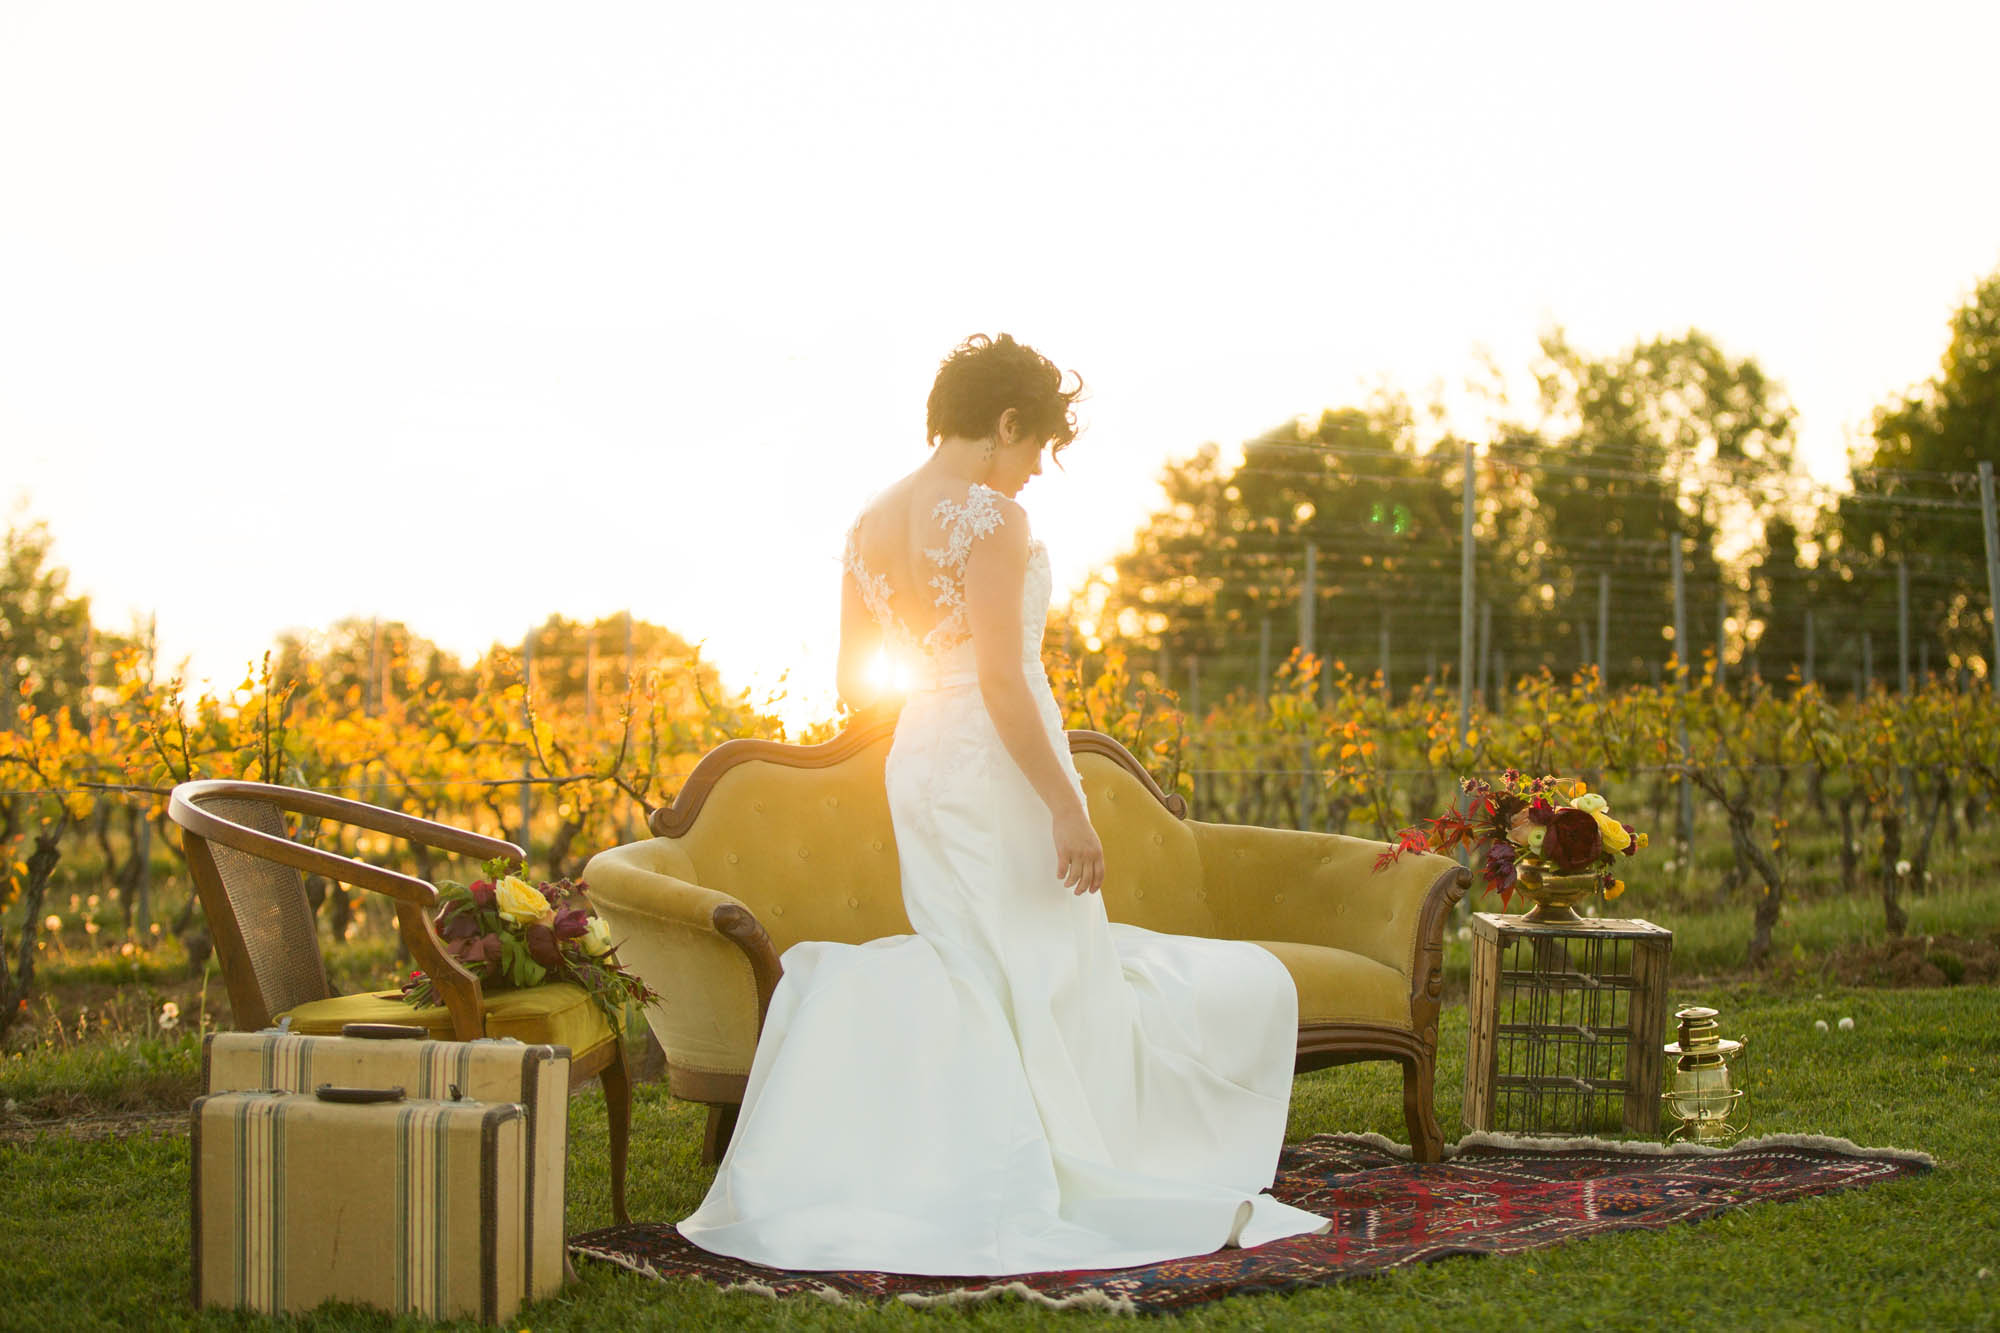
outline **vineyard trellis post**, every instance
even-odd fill
[[[1910,692],[1910,666],[1909,589],[1908,567],[1905,558],[1899,554],[1896,560],[1898,581],[1898,648],[1899,694],[1907,697]]]
[[[527,754],[524,750],[521,768],[520,802],[521,846],[524,856],[532,857],[529,835],[532,802],[531,769]],[[534,724],[532,700],[534,633],[532,627],[524,637],[522,663],[524,724],[531,732]]]
[[[1987,665],[1988,688],[2000,696],[2000,522],[1996,518],[1993,464],[1990,460],[1981,460],[1978,465],[1989,592],[1989,612],[1991,623],[1993,653]]]
[[[1474,581],[1473,518],[1475,502],[1474,445],[1468,440],[1463,447],[1462,523],[1461,528],[1460,668],[1458,684],[1459,706],[1457,743],[1462,744],[1470,724],[1470,687],[1472,678]]]
[[[634,650],[633,618],[629,607],[623,612],[623,657],[624,673],[623,680],[624,696],[628,702],[634,697],[633,684],[635,662]],[[628,843],[634,841],[631,817],[632,798],[628,796],[621,806],[621,841]]]
[[[1482,709],[1490,710],[1493,706],[1493,655],[1491,647],[1491,631],[1492,609],[1490,601],[1482,598],[1478,602],[1479,630],[1476,689]]]
[[[1475,581],[1474,549],[1473,544],[1475,499],[1474,446],[1468,439],[1463,446],[1462,510],[1461,537],[1460,664],[1458,682],[1458,728],[1453,748],[1465,744],[1470,729]],[[1459,847],[1459,857],[1462,867],[1470,861],[1467,849]]]
[[[1305,542],[1298,630],[1300,665],[1316,655],[1317,547],[1311,540]],[[1312,741],[1308,734],[1301,742],[1301,769],[1298,800],[1299,824],[1302,829],[1311,828],[1310,816],[1312,792],[1316,775]],[[1326,674],[1323,661],[1319,670],[1323,681]]]
[[[1728,612],[1725,585],[1718,584],[1718,590],[1714,679],[1719,688],[1724,682],[1727,638],[1727,626]]]
[[[1677,698],[1685,694],[1688,663],[1686,650],[1688,641],[1683,564],[1683,538],[1678,531],[1668,538],[1669,561],[1671,570],[1674,607],[1674,636],[1676,669],[1674,687]],[[1692,788],[1684,770],[1676,781],[1679,791],[1679,815],[1677,860],[1685,877],[1692,851],[1693,813]],[[1690,747],[1683,708],[1677,707],[1676,738],[1682,766],[1688,763]]]
[[[1600,683],[1602,688],[1609,689],[1609,637],[1610,577],[1608,572],[1600,571],[1598,575],[1598,596],[1597,641]]]
[[[1302,658],[1316,653],[1317,548],[1315,542],[1309,541],[1305,543],[1302,588],[1299,610],[1298,642]]]

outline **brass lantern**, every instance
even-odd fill
[[[1717,1143],[1741,1133],[1728,1119],[1742,1093],[1733,1087],[1728,1063],[1744,1049],[1742,1041],[1720,1037],[1714,1009],[1694,1005],[1677,1011],[1678,1041],[1664,1046],[1665,1054],[1675,1059],[1667,1091],[1661,1095],[1667,1112],[1680,1122],[1668,1136],[1669,1142],[1685,1139],[1700,1143]]]

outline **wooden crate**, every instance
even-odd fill
[[[1617,1131],[1658,1134],[1663,1042],[1667,1039],[1666,982],[1673,933],[1645,920],[1589,918],[1561,924],[1533,922],[1521,916],[1474,914],[1464,1121],[1474,1130],[1583,1134]]]

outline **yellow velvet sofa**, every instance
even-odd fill
[[[651,812],[652,838],[601,852],[585,868],[588,898],[609,925],[623,961],[660,994],[645,1014],[665,1052],[671,1093],[709,1106],[703,1161],[714,1165],[729,1139],[784,950],[801,939],[856,943],[911,931],[901,900],[898,861],[882,778],[894,719],[859,720],[826,745],[794,746],[763,740],[731,740],[703,757],[672,804]],[[1403,1064],[1406,1124],[1418,1160],[1437,1161],[1443,1143],[1432,1105],[1445,918],[1470,883],[1470,873],[1442,855],[1406,853],[1387,870],[1372,865],[1386,844],[1349,836],[1188,821],[1180,796],[1165,794],[1127,750],[1101,732],[1075,731],[1069,735],[1094,825],[1106,849],[1105,905],[1111,919],[1165,932],[1254,941],[1277,956],[1292,974],[1299,993],[1298,1071],[1375,1058]]]

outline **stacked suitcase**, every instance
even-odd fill
[[[494,1323],[562,1285],[568,1049],[500,1040],[422,1041],[420,1029],[372,1030],[390,1038],[298,1036],[275,1031],[211,1035],[204,1047],[206,1095],[193,1106],[192,1160],[194,1293],[196,1305],[247,1308],[274,1313],[306,1310],[331,1299],[442,1318],[468,1314]]]

